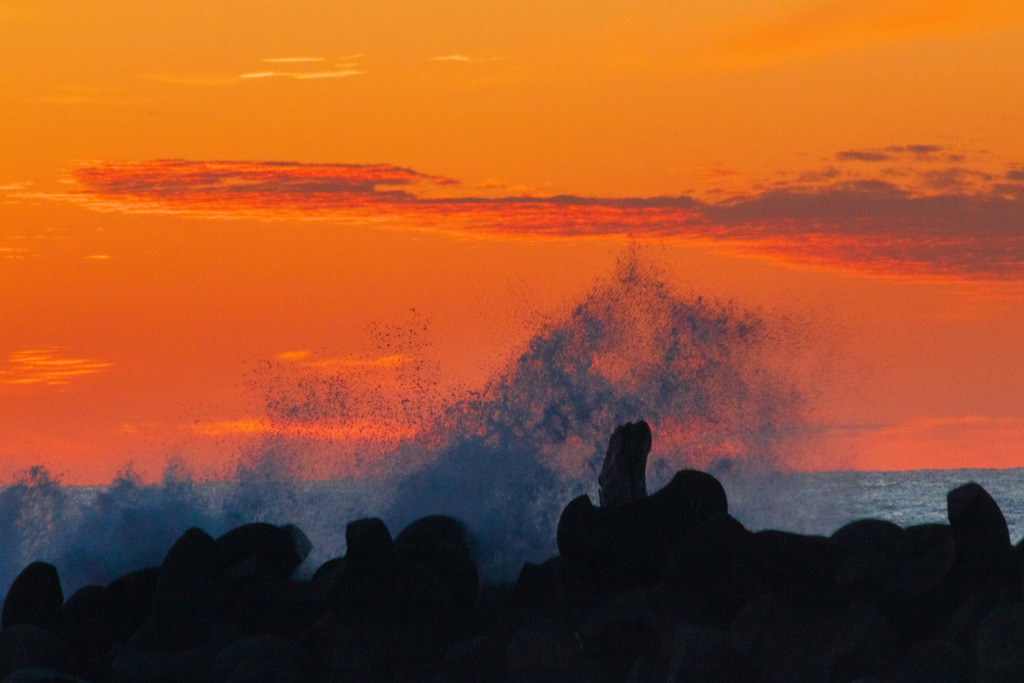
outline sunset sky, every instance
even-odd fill
[[[108,482],[128,462],[147,479],[157,476],[170,456],[212,476],[224,475],[247,444],[276,435],[365,455],[416,433],[406,405],[430,407],[478,388],[519,354],[532,333],[565,313],[632,248],[676,290],[734,302],[787,329],[810,440],[784,465],[804,469],[883,469],[1024,466],[1024,5],[1017,0],[821,0],[650,2],[357,2],[234,0],[165,2],[0,0],[0,480],[41,463],[70,483]]]

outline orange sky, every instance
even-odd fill
[[[71,482],[106,481],[130,460],[145,477],[157,477],[167,457],[179,456],[203,471],[226,474],[247,442],[279,436],[367,453],[409,435],[408,404],[424,412],[481,385],[518,352],[543,321],[563,314],[635,243],[671,285],[789,320],[801,348],[791,372],[807,402],[808,439],[787,465],[813,468],[1024,467],[1024,203],[1024,7],[1017,2],[790,0],[784,2],[496,3],[481,1],[362,3],[251,1],[153,3],[0,1],[0,478],[41,462]],[[372,406],[331,404],[334,381],[378,397]],[[297,394],[313,410],[283,419],[277,401]]]

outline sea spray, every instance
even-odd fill
[[[645,418],[654,430],[650,481],[657,489],[680,467],[703,467],[761,469],[777,464],[781,440],[796,432],[802,416],[798,391],[771,371],[766,355],[779,352],[766,320],[756,314],[697,296],[683,297],[672,291],[651,267],[643,265],[630,251],[610,278],[598,284],[566,318],[549,324],[529,341],[524,352],[478,394],[458,402],[439,421],[446,439],[435,460],[398,483],[396,501],[386,517],[401,526],[421,514],[451,514],[464,520],[477,536],[485,576],[512,577],[523,560],[539,561],[554,553],[554,529],[562,504],[583,491],[596,500],[597,473],[611,430],[625,422]]]
[[[417,376],[418,365],[394,361],[409,396],[395,396],[358,388],[359,384],[320,368],[291,382],[283,361],[267,364],[260,377],[273,379],[265,402],[268,424],[291,427],[262,435],[230,481],[195,483],[180,464],[171,463],[162,483],[144,485],[128,471],[109,486],[89,489],[59,486],[44,470],[34,469],[25,480],[0,492],[0,590],[4,590],[20,569],[37,558],[57,564],[67,592],[87,583],[105,583],[128,570],[158,564],[175,538],[193,524],[215,535],[248,520],[298,524],[315,544],[304,571],[344,551],[344,526],[359,516],[383,516],[394,534],[421,515],[450,514],[467,523],[485,580],[513,579],[524,561],[540,561],[554,553],[554,531],[562,505],[584,491],[596,499],[597,470],[614,426],[641,418],[651,424],[655,437],[648,467],[650,489],[656,489],[681,467],[709,468],[722,474],[768,469],[783,461],[792,434],[801,432],[802,406],[799,393],[779,369],[785,350],[769,319],[734,305],[677,293],[632,251],[563,318],[546,323],[484,388],[426,408],[416,403],[431,391],[430,379]],[[355,447],[344,439],[325,438],[318,424],[368,419],[417,422],[403,440],[364,439]],[[359,456],[371,463],[356,477],[310,480],[332,458]],[[389,339],[381,359],[406,359],[409,339]],[[381,372],[389,366],[367,364],[367,371]]]

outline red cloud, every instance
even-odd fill
[[[148,162],[92,162],[73,171],[74,191],[59,197],[98,210],[138,213],[172,213],[204,218],[250,218],[264,220],[318,220],[405,230],[428,230],[468,237],[519,239],[562,238],[635,238],[709,243],[745,255],[774,258],[794,265],[836,269],[859,274],[969,280],[1024,280],[1024,196],[991,190],[967,195],[959,185],[927,196],[880,180],[827,180],[827,184],[810,187],[797,184],[712,204],[688,197],[604,199],[572,196],[487,198],[428,196],[458,181],[389,165],[305,164],[271,162],[199,162],[167,160]],[[933,149],[909,147],[899,152],[932,153]]]

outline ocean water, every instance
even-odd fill
[[[891,521],[902,526],[933,522],[947,522],[946,494],[952,489],[972,481],[982,485],[998,503],[1006,519],[1013,543],[1024,537],[1024,468],[998,469],[919,470],[887,472],[842,471],[836,472],[798,472],[767,474],[751,479],[724,479],[730,497],[732,514],[751,529],[774,528],[827,536],[844,524],[855,519],[876,518]]]

